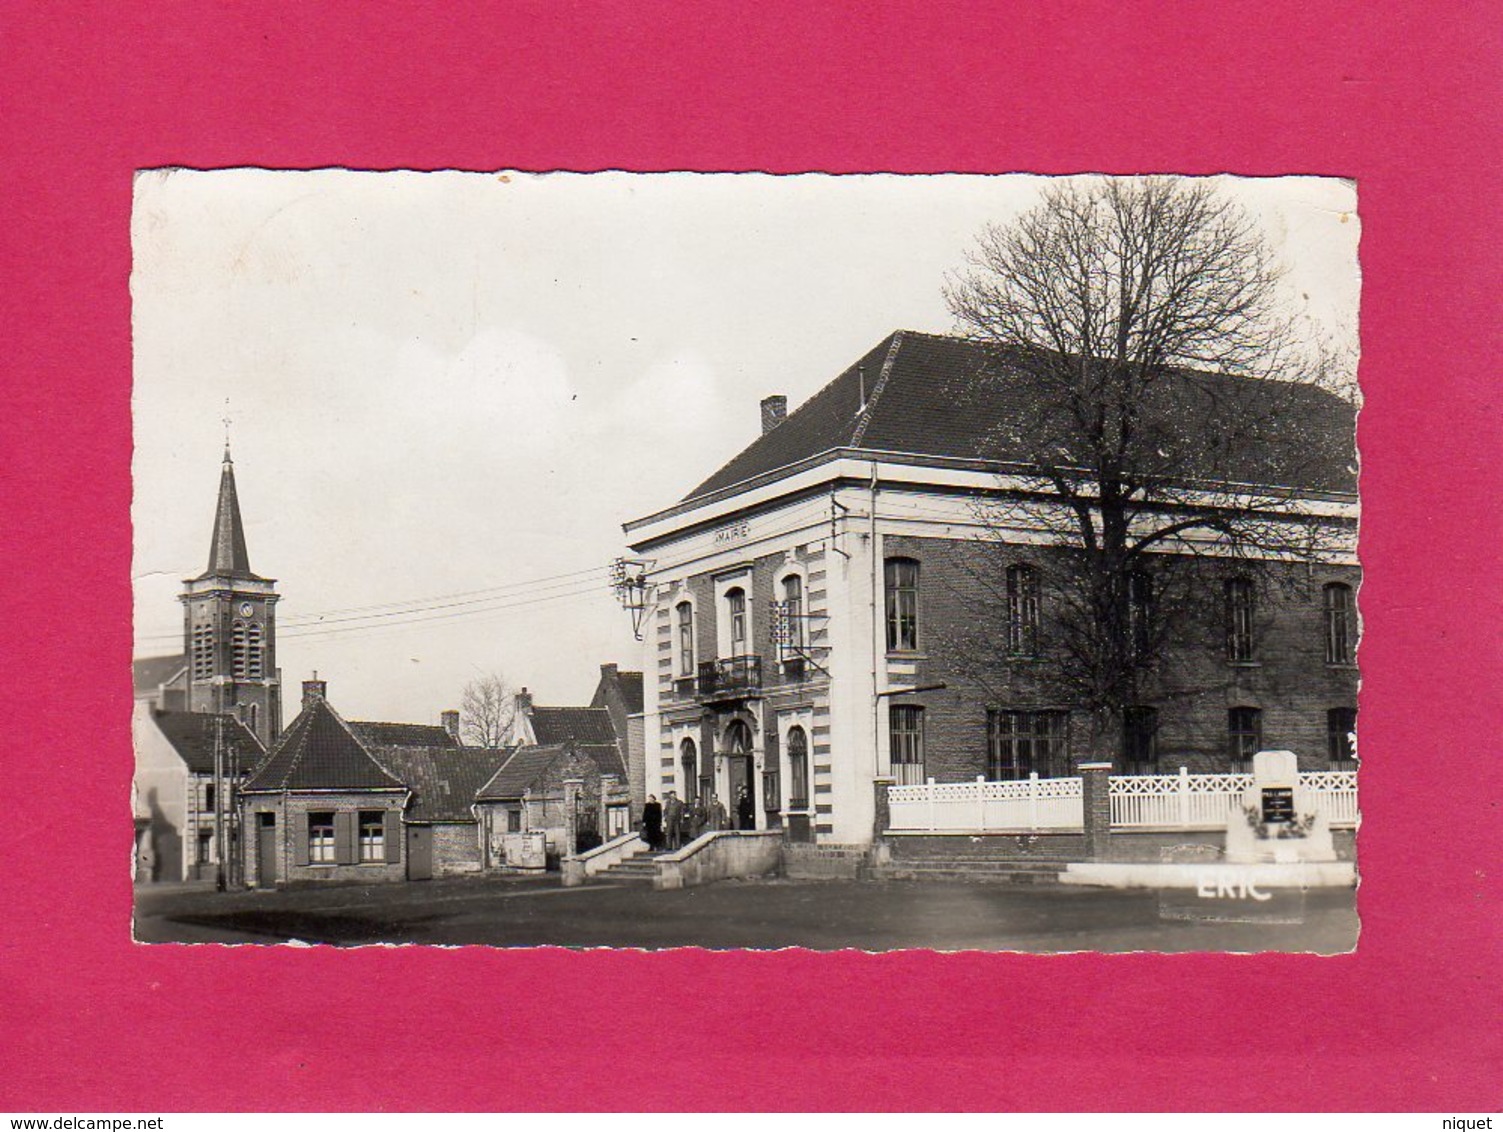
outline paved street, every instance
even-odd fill
[[[1340,953],[1356,946],[1357,922],[1352,891],[1338,888],[1284,895],[1268,904],[1197,902],[1191,894],[931,882],[846,882],[734,881],[674,892],[606,885],[566,889],[552,878],[463,879],[423,883],[219,894],[202,888],[138,888],[136,937],[144,942],[276,942],[290,939],[347,946],[381,942],[460,945],[672,948],[676,947],[745,948],[1008,950],[1039,952],[1080,950],[1241,951],[1280,950]]]

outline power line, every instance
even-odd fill
[[[490,602],[541,597],[552,591],[578,586],[588,575],[599,574],[603,580],[608,568],[603,566],[518,583],[461,592],[437,597],[346,608],[280,620],[279,631],[284,635],[297,635],[297,630],[312,630],[335,624],[374,621],[459,608],[484,605]],[[144,634],[138,639],[145,641],[177,640],[181,635],[181,631]],[[444,602],[443,597],[463,598],[475,594],[488,595]],[[343,612],[352,616],[331,616]]]
[[[608,593],[598,587],[592,586],[587,588],[511,601],[479,609],[469,609],[459,612],[448,612],[407,618],[399,621],[357,624],[326,628],[306,626],[284,634],[279,632],[278,638],[296,639],[404,628],[413,625],[462,618],[481,619],[487,615],[565,600],[571,600],[592,595],[608,597]]]
[[[602,574],[609,570],[608,566],[598,566],[590,568],[534,579],[528,581],[425,597],[373,604],[364,606],[339,608],[325,611],[321,613],[301,615],[297,620],[303,621],[330,616],[335,614],[356,613],[402,606],[415,606],[430,602],[441,602],[453,598],[462,598],[508,590],[523,590],[546,583],[566,579],[578,578],[592,574]]]

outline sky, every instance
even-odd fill
[[[642,650],[608,588],[608,563],[627,551],[620,524],[668,507],[757,436],[761,398],[785,393],[793,409],[893,330],[955,331],[940,292],[985,223],[1005,223],[1036,202],[1046,179],[1026,176],[410,173],[156,170],[137,175],[132,222],[135,655],[181,651],[180,583],[206,568],[223,445],[228,431],[253,571],[278,580],[278,647],[290,723],[301,682],[316,669],[346,718],[435,723],[472,678],[497,673],[545,705],[587,703],[605,661],[640,669]],[[1221,179],[1221,189],[1247,208],[1287,263],[1291,298],[1338,335],[1357,333],[1356,186],[1334,178]]]

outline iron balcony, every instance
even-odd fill
[[[744,698],[759,695],[762,685],[762,670],[761,657],[756,655],[744,655],[703,662],[698,665],[698,698],[703,701],[713,701]]]

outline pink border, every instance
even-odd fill
[[[676,6],[634,2],[505,6],[474,16],[440,4],[176,6],[8,4],[3,134],[5,373],[5,753],[0,982],[0,1105],[21,1111],[593,1107],[1475,1109],[1495,1104],[1499,1047],[1499,654],[1498,294],[1499,23],[1486,4],[1122,3],[930,5],[825,13],[803,4]],[[132,169],[168,165],[834,170],[1309,172],[1357,177],[1364,225],[1364,447],[1363,938],[1355,957],[826,956],[134,948],[126,939],[129,752],[129,212]]]

